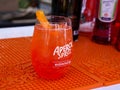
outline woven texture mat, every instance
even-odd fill
[[[81,37],[79,41],[74,43],[74,54],[73,61],[77,67],[78,66],[79,68],[83,68],[87,73],[87,71],[97,77],[102,80],[104,85],[109,85],[113,84],[120,83],[120,52],[117,51],[113,46],[109,45],[110,46],[106,45],[100,45],[93,42],[86,37]]]
[[[104,84],[109,85],[107,84],[112,84],[119,83],[120,81],[120,53],[115,50],[112,46],[105,46],[96,44],[90,41],[88,38],[84,37],[80,37],[79,41],[78,42],[74,42],[74,53],[71,68],[68,73],[65,74],[65,76],[57,80],[45,80],[38,77],[33,68],[31,62],[31,55],[30,51],[31,39],[30,37],[24,37],[26,38],[22,38],[4,39],[0,40],[0,90],[60,90],[70,90],[75,89],[73,90],[82,89],[80,90],[98,87],[103,85]]]

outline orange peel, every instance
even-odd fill
[[[37,9],[36,14],[37,19],[44,28],[51,28],[51,27],[43,11],[42,10],[38,10]]]

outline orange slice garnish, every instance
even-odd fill
[[[51,27],[43,11],[41,10],[37,10],[36,13],[37,19],[44,28],[51,28]]]

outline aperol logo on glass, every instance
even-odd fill
[[[64,57],[66,57],[71,54],[72,44],[72,42],[71,42],[67,44],[66,44],[63,46],[56,46],[55,50],[54,48],[53,56],[57,55],[58,57],[58,59],[60,59]]]

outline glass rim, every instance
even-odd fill
[[[46,17],[48,21],[50,24],[54,22],[55,23],[61,23],[59,22],[64,23],[69,23],[67,22],[71,23],[71,19],[69,17],[56,15],[46,15]],[[52,19],[50,18],[55,17],[63,20],[65,21],[49,21],[48,17],[49,18]],[[39,24],[41,23],[37,20],[39,19],[36,19],[36,23],[34,24]],[[43,23],[44,23],[44,22],[43,21]]]

